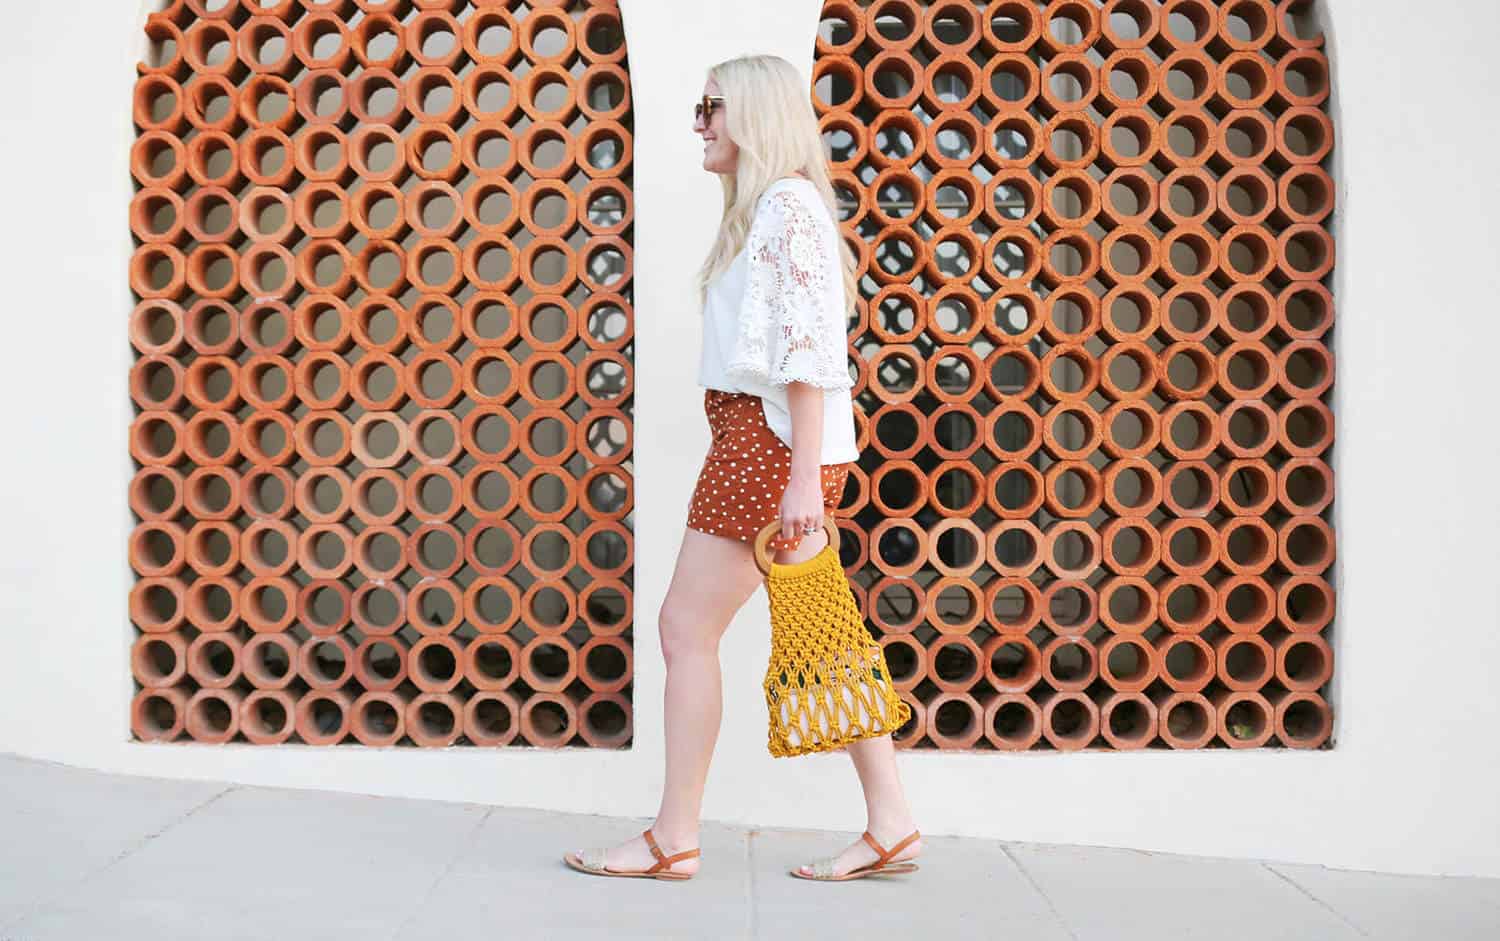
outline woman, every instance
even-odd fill
[[[715,242],[698,275],[704,316],[700,374],[713,441],[692,495],[685,532],[659,621],[665,665],[665,789],[653,827],[621,845],[566,854],[568,865],[589,873],[683,879],[697,873],[700,804],[723,709],[718,642],[735,613],[763,581],[752,554],[756,533],[778,518],[782,529],[768,544],[779,565],[811,559],[828,541],[821,531],[824,515],[838,507],[849,468],[858,457],[847,363],[847,325],[857,294],[853,257],[837,229],[834,200],[822,139],[805,83],[792,65],[779,57],[756,54],[711,66],[693,126],[704,141],[703,168],[720,176],[725,208]],[[922,848],[900,780],[889,734],[846,745],[865,793],[868,833],[839,854],[790,871],[803,878],[846,879],[868,874],[911,871]]]

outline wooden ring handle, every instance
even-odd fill
[[[771,567],[775,564],[768,551],[769,540],[781,530],[781,523],[779,519],[767,524],[757,535],[753,543],[753,553],[756,566],[763,576],[769,576]],[[840,531],[833,517],[825,513],[822,528],[828,537],[828,544],[837,552],[840,542]]]

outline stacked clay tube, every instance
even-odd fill
[[[141,740],[330,745],[628,747],[632,738],[632,359],[632,102],[620,10],[614,3],[435,0],[172,0],[145,23],[150,56],[139,64],[133,102],[131,316],[131,511],[133,727]]]
[[[1304,31],[1311,0],[998,0],[982,3],[826,0],[815,45],[811,93],[830,154],[843,231],[861,269],[859,310],[849,329],[862,458],[840,510],[846,568],[913,718],[896,735],[899,747],[964,750],[1321,747],[1331,744],[1333,502],[1332,293],[1330,74],[1321,36]]]

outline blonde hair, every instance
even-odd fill
[[[717,83],[724,98],[725,128],[740,150],[734,172],[720,175],[723,196],[723,214],[712,249],[699,269],[697,283],[700,311],[710,282],[725,270],[744,247],[758,199],[775,180],[801,172],[814,184],[837,229],[839,217],[822,135],[811,101],[810,87],[793,65],[779,56],[759,54],[736,57],[711,66],[707,72]],[[844,287],[846,318],[853,315],[858,297],[855,258],[840,228],[838,240]]]

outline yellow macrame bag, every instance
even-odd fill
[[[770,538],[780,530],[780,521],[769,523],[757,536],[754,546],[757,567],[766,576],[771,618],[771,654],[763,685],[769,714],[768,749],[777,758],[834,750],[857,740],[891,734],[911,719],[911,710],[894,689],[881,646],[869,635],[838,556],[839,529],[832,519],[825,517],[824,528],[830,542],[811,558],[794,564],[773,563],[766,550]]]

